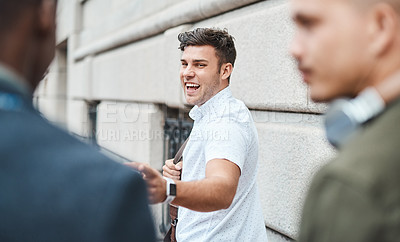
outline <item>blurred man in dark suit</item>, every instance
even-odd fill
[[[400,0],[292,0],[293,18],[297,25],[297,31],[291,50],[297,61],[305,82],[309,86],[312,99],[319,102],[334,101],[326,116],[327,139],[339,149],[338,157],[320,170],[314,178],[305,203],[299,237],[299,242],[391,242],[400,241],[400,127]]]
[[[0,0],[0,213],[0,241],[151,241],[155,240],[153,224],[149,210],[145,185],[140,175],[132,170],[105,157],[92,148],[80,142],[44,120],[32,106],[32,93],[55,54],[55,22],[56,0]]]

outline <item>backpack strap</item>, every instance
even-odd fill
[[[176,242],[176,227],[178,220],[178,207],[171,205],[169,207],[171,222],[171,227],[169,231],[167,233],[164,239],[164,242],[170,242],[168,241],[175,242]],[[189,139],[190,138],[187,138],[178,151],[175,156],[173,160],[173,163],[176,164],[182,161],[183,156],[183,152]]]

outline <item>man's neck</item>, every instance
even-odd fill
[[[390,75],[381,82],[379,83],[374,86],[386,104],[388,104],[400,97],[400,69]]]
[[[205,104],[215,97],[217,95],[222,91],[226,89],[229,85],[225,85],[227,86],[223,85],[225,86],[220,87],[217,92],[212,95],[208,100],[203,103],[199,105],[196,106],[200,107],[203,106]]]

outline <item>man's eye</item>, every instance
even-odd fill
[[[312,19],[302,19],[299,23],[299,25],[303,28],[308,29],[312,29],[316,24],[318,22]]]
[[[313,26],[313,22],[311,21],[304,21],[302,24],[303,27],[307,28],[311,28]]]
[[[207,65],[203,64],[197,64],[198,67],[205,67]]]
[[[189,64],[186,63],[181,63],[182,66],[185,67]]]

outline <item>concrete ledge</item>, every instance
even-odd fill
[[[121,28],[111,35],[108,35],[92,43],[77,49],[73,56],[76,61],[90,55],[94,55],[122,45],[126,44],[155,35],[161,33],[166,30],[186,23],[196,22],[243,6],[260,1],[261,0],[186,0],[149,17],[124,28]]]
[[[268,241],[271,242],[294,242],[294,240],[290,239],[287,238],[267,228],[267,233]]]
[[[86,138],[90,136],[91,129],[88,114],[88,106],[86,102],[82,100],[68,100],[67,103],[66,121],[68,130],[73,133]]]
[[[74,99],[74,98],[90,100],[92,99],[92,93],[95,86],[97,85],[93,84],[94,80],[92,80],[92,74],[93,58],[90,56],[79,62],[69,62],[68,74],[67,91],[67,95],[69,99]]]
[[[94,57],[92,67],[92,89],[93,98],[100,100],[132,100],[142,102],[149,102],[162,103],[164,98],[164,88],[166,76],[164,72],[164,66],[168,65],[168,60],[164,61],[163,48],[164,40],[162,35],[150,38],[145,41],[141,41]],[[179,69],[175,70],[178,74]],[[176,62],[179,63],[179,58]]]

